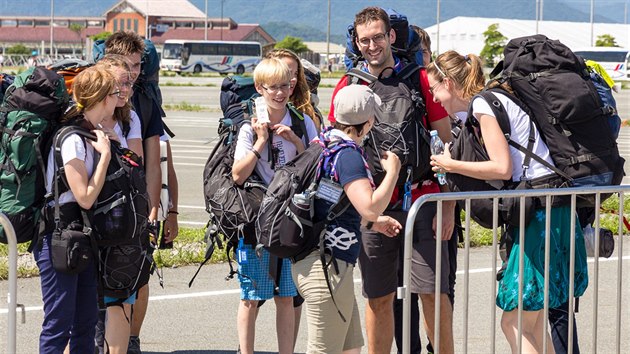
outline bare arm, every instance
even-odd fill
[[[396,155],[388,151],[384,155],[384,159],[380,161],[387,172],[382,182],[378,188],[373,191],[369,181],[367,178],[358,179],[346,184],[344,190],[350,201],[362,218],[368,221],[376,221],[377,219],[386,208],[389,202],[396,184],[400,167],[400,161]]]
[[[232,169],[232,175],[234,182],[238,185],[242,185],[245,181],[253,172],[258,161],[258,156],[250,150],[244,158],[234,162]],[[252,120],[252,127],[257,137],[252,149],[256,151],[259,155],[264,149],[268,139],[270,139],[268,127],[267,123],[259,124],[254,116]]]
[[[161,189],[161,182],[162,178],[161,174],[160,161],[159,136],[155,135],[144,140],[145,154],[145,164],[146,174],[147,190],[150,202],[150,209],[149,220],[153,221],[157,219]]]
[[[178,181],[174,167],[170,142],[167,142],[167,146],[168,158],[167,162],[168,166],[168,181],[170,198],[172,205],[167,216],[164,227],[165,227],[165,235],[166,242],[171,242],[178,236]]]
[[[138,138],[132,138],[134,139],[129,139],[127,140],[128,148],[138,155],[139,157],[144,158],[144,153],[142,143],[142,139]]]
[[[510,154],[508,144],[495,117],[488,115],[480,115],[475,115],[479,122],[485,146],[489,156],[489,161],[477,162],[463,161],[453,160],[450,155],[449,149],[445,149],[444,155],[433,155],[431,163],[435,170],[441,166],[447,173],[451,172],[460,174],[479,179],[490,180],[506,180],[511,179],[512,173],[512,163]]]
[[[71,191],[81,208],[88,209],[92,207],[97,198],[100,193],[105,181],[107,170],[111,157],[109,141],[101,131],[95,131],[98,140],[96,142],[90,141],[95,150],[100,153],[100,158],[91,178],[88,180],[87,170],[85,162],[76,158],[69,161],[64,165],[66,178]]]

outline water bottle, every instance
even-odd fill
[[[435,155],[443,154],[444,150],[444,145],[439,136],[437,130],[431,130],[430,134],[431,138],[431,142],[430,145],[432,154]],[[440,168],[437,172],[438,181],[440,185],[446,184],[446,176],[445,172]]]

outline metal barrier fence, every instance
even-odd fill
[[[630,193],[630,184],[622,186],[590,187],[553,189],[520,190],[485,192],[475,192],[443,193],[424,195],[414,202],[408,214],[405,232],[403,285],[397,291],[399,299],[403,299],[403,353],[410,353],[410,314],[411,298],[410,283],[413,240],[413,225],[420,207],[428,202],[437,202],[437,226],[436,235],[442,235],[442,210],[444,201],[464,201],[466,214],[465,221],[464,275],[463,314],[463,353],[468,353],[468,323],[470,286],[469,282],[470,272],[469,266],[471,217],[467,211],[471,209],[471,199],[493,199],[494,210],[493,215],[493,228],[491,286],[491,294],[497,295],[497,283],[495,275],[497,260],[498,232],[498,214],[499,198],[512,197],[520,197],[520,205],[525,205],[525,197],[544,197],[546,202],[544,298],[544,334],[548,333],[549,285],[550,229],[551,197],[571,196],[571,212],[575,214],[577,195],[595,195],[595,217],[594,228],[597,236],[600,225],[601,194],[615,194],[619,196],[618,216],[617,269],[616,290],[615,343],[616,353],[621,353],[622,348],[621,339],[622,308],[623,222],[624,193]],[[598,325],[599,257],[600,237],[595,237],[594,273],[589,276],[589,288],[594,287],[593,294],[592,332],[588,338],[592,345],[592,352],[597,353]],[[575,237],[570,237],[569,282],[569,320],[574,317],[574,297]],[[435,302],[434,353],[440,352],[440,305],[440,287],[436,285]],[[482,350],[486,353],[496,353],[496,312],[495,297],[490,295],[492,312],[490,319],[491,336],[489,340],[489,348]],[[521,280],[518,291],[518,352],[522,352],[523,283]],[[441,262],[442,242],[436,242],[436,262],[435,266],[436,284],[441,283]],[[520,245],[525,245],[524,208],[520,209],[520,228],[519,241]],[[573,320],[568,321],[568,353],[573,353]],[[524,257],[524,247],[519,247],[519,279],[523,279]],[[570,223],[570,234],[575,235],[576,217]],[[543,352],[547,353],[547,336],[543,335]],[[583,330],[580,335],[583,339],[587,335]]]
[[[8,310],[8,325],[6,353],[16,353],[16,310],[18,306],[17,301],[17,241],[14,229],[10,221],[4,213],[0,212],[0,223],[2,226],[8,241],[9,257],[9,291],[7,296]],[[23,314],[22,321],[24,321],[24,306],[20,305]]]

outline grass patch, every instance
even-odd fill
[[[203,111],[207,110],[203,107],[197,104],[191,104],[185,101],[182,102],[178,104],[164,104],[163,106],[164,110],[179,111],[184,111],[197,112]]]
[[[166,81],[168,82],[160,83],[160,86],[179,87],[215,87],[216,85],[212,83],[200,84],[195,84],[191,82],[182,83],[178,83],[170,81]]]

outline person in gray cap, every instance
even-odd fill
[[[383,182],[375,188],[363,149],[359,145],[374,124],[375,113],[382,101],[369,87],[361,85],[351,85],[339,90],[334,100],[336,123],[320,134],[319,142],[324,148],[319,174],[320,178],[315,200],[315,220],[325,219],[331,207],[346,195],[350,205],[328,224],[324,231],[325,263],[323,267],[320,251],[315,250],[305,258],[295,263],[292,269],[293,280],[305,300],[308,331],[307,353],[359,353],[364,344],[359,313],[354,292],[353,272],[361,246],[361,222],[389,237],[397,236],[403,227],[393,218],[381,215],[390,201],[400,170],[400,159],[392,152],[384,152],[381,163],[386,172]]]

